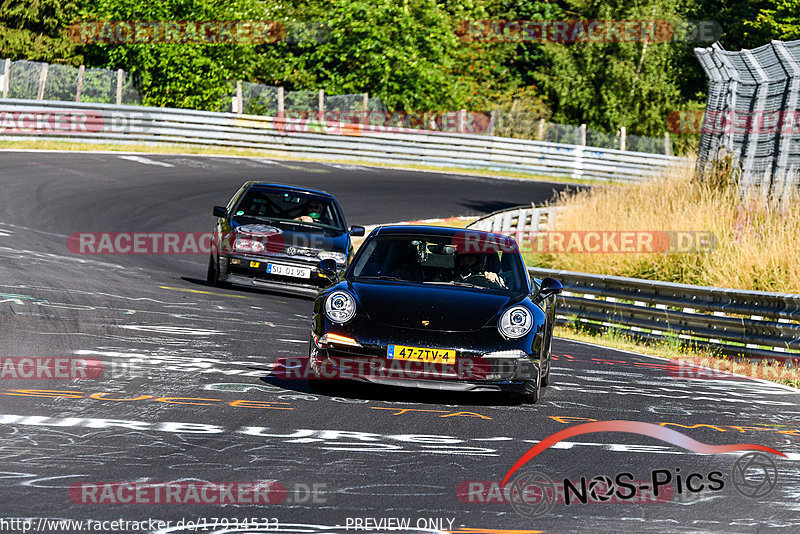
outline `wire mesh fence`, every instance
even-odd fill
[[[30,99],[36,99],[38,95],[39,81],[44,63],[29,61],[17,61],[11,63],[8,76],[6,80],[8,90],[7,93],[9,98]]]
[[[259,115],[274,116],[278,114],[278,88],[249,82],[242,82],[243,113],[253,115]]]
[[[275,117],[279,116],[311,122],[319,121],[363,124],[392,131],[425,130],[466,133],[544,141],[565,144],[614,149],[626,148],[624,134],[599,132],[579,126],[544,122],[539,114],[523,111],[468,112],[464,111],[410,111],[390,112],[381,99],[365,94],[349,94],[333,95],[318,91],[304,90],[285,91],[279,87],[242,81],[230,83],[219,102],[205,111],[218,111]],[[142,105],[142,99],[133,76],[121,70],[76,67],[29,61],[10,61],[0,59],[0,96],[4,98],[111,104]],[[663,139],[627,136],[627,150],[665,154],[665,145]]]
[[[545,121],[539,114],[522,112],[497,111],[493,113],[491,134],[499,136],[543,141],[564,144],[574,144],[607,149],[618,149],[649,153],[671,155],[672,150],[665,138],[659,138],[624,134],[622,128],[613,133],[605,132],[588,128],[585,131],[585,140],[582,126],[560,124]]]
[[[0,95],[6,98],[57,101],[73,101],[136,105],[141,103],[141,98],[132,76],[124,72],[105,69],[81,69],[66,65],[50,64],[25,60],[11,61],[0,60],[3,79],[0,85]]]
[[[113,71],[102,69],[86,69],[85,74],[83,90],[81,98],[82,102],[110,103],[114,103],[116,78]]]
[[[665,142],[664,138],[658,138],[634,135],[628,135],[626,139],[626,150],[637,152],[654,153],[663,154],[669,151],[669,149],[665,147]]]
[[[48,69],[46,84],[44,85],[43,100],[66,101],[71,101],[75,99],[77,94],[79,77],[79,69],[71,66],[51,64]]]
[[[709,89],[698,154],[698,173],[708,173],[722,160],[729,157],[739,174],[739,181],[743,192],[754,188],[781,197],[800,184],[800,41],[785,42],[774,41],[756,49],[735,52],[726,51],[717,43],[708,48],[699,48],[695,51],[709,79]]]

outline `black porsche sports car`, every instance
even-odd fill
[[[550,381],[551,342],[555,315],[555,295],[561,292],[562,284],[553,278],[531,279],[516,243],[512,237],[463,229],[417,226],[377,227],[364,242],[346,272],[337,274],[334,262],[323,259],[318,266],[333,282],[316,297],[309,351],[314,384],[325,379],[353,379],[396,385],[431,387],[439,389],[508,391],[533,404],[539,399],[541,388]]]
[[[225,207],[215,206],[212,213],[218,218],[214,231],[206,281],[213,286],[225,282],[312,295],[331,282],[317,269],[318,261],[328,259],[336,270],[343,270],[354,255],[350,236],[364,236],[364,228],[358,225],[348,229],[340,207],[334,196],[326,192],[298,187],[257,182],[246,182]]]

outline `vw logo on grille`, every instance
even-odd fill
[[[286,249],[286,253],[289,255],[294,255],[298,252],[297,251],[296,247],[292,246],[290,246]]]

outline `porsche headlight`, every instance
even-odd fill
[[[530,311],[526,308],[522,306],[515,306],[505,311],[500,318],[498,325],[498,329],[502,336],[508,339],[515,339],[523,337],[529,333],[533,325],[533,317]]]
[[[341,252],[324,251],[320,251],[317,256],[319,260],[329,259],[333,259],[339,265],[345,265],[347,261],[347,255]]]
[[[343,324],[349,321],[354,317],[356,309],[355,299],[349,293],[342,291],[336,291],[329,295],[325,302],[325,313],[329,320],[337,324]]]

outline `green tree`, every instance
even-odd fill
[[[770,2],[768,7],[760,11],[754,20],[748,20],[744,21],[744,26],[752,29],[759,34],[766,34],[775,39],[783,40],[800,39],[800,0],[775,0]]]
[[[82,56],[76,52],[77,44],[68,38],[66,27],[78,11],[77,3],[71,0],[0,0],[0,58],[22,59],[64,63],[79,65],[82,61]]]
[[[88,44],[83,47],[90,65],[112,69],[121,68],[133,75],[145,105],[199,109],[217,110],[225,106],[225,98],[232,93],[232,81],[250,78],[256,61],[255,44],[216,44],[122,43],[118,44]],[[143,3],[136,0],[92,0],[82,7],[83,20],[115,21],[200,21],[269,20],[272,8],[261,2],[250,0],[165,0],[155,3]]]
[[[367,92],[380,97],[391,110],[438,110],[465,107],[479,109],[490,101],[493,89],[511,84],[505,57],[513,54],[513,47],[497,48],[474,46],[459,39],[455,31],[459,22],[471,17],[487,17],[491,14],[486,5],[503,5],[498,1],[437,2],[433,0],[289,0],[282,15],[287,26],[313,26],[318,21],[324,21],[323,31],[317,33],[317,38],[291,39],[277,44],[260,46],[257,73],[261,80],[295,89],[323,89],[332,94]]]
[[[573,124],[586,123],[590,128],[613,133],[619,126],[626,126],[629,132],[653,136],[660,135],[666,130],[665,117],[671,111],[681,109],[680,72],[673,60],[678,48],[686,45],[682,43],[641,40],[637,42],[546,42],[521,44],[518,66],[523,81],[537,83],[550,98],[555,121]],[[647,0],[636,3],[623,0],[567,0],[562,2],[526,1],[519,4],[517,14],[521,19],[542,20],[670,20],[678,18],[680,7],[679,0]]]

